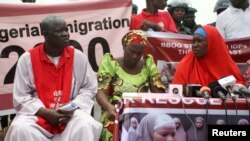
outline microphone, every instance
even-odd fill
[[[202,88],[198,91],[200,92],[196,94],[198,94],[198,96],[204,97],[207,101],[210,97],[211,89],[209,87],[205,86],[201,87]]]
[[[214,81],[210,83],[209,82],[209,86],[211,90],[211,96],[215,98],[222,98],[220,99],[225,100],[226,99],[227,91],[223,88],[221,86],[218,82],[219,81]]]
[[[214,81],[214,82],[209,83],[209,87],[211,88],[212,92],[212,97],[219,98],[221,98],[224,104],[225,113],[226,119],[226,125],[228,122],[228,118],[227,114],[228,115],[227,111],[227,107],[226,96],[228,94],[227,90],[226,90],[220,85],[218,81]]]
[[[233,92],[238,93],[242,95],[243,93],[244,97],[246,94],[247,97],[250,96],[250,92],[244,85],[240,84],[235,84],[233,88]]]
[[[226,97],[227,93],[222,87],[218,86],[216,86],[213,90],[213,96],[217,98],[221,98],[222,100],[226,100]]]
[[[215,86],[215,88],[213,90],[213,94],[216,94],[213,96],[221,98],[224,104],[225,113],[226,119],[226,124],[228,124],[228,118],[227,114],[228,116],[227,110],[227,106],[226,99],[227,91],[220,86]]]
[[[198,95],[199,93],[199,96],[203,97],[206,103],[206,120],[207,121],[208,121],[208,109],[209,101],[211,90],[210,88],[206,86],[202,86],[201,89],[200,88]],[[205,127],[206,135],[205,133],[205,137],[207,137],[207,128],[206,129]],[[206,127],[208,127],[207,126],[207,122],[206,121]]]
[[[236,97],[232,89],[233,89],[233,87],[236,82],[236,78],[232,75],[231,75],[229,76],[228,76],[218,80],[218,82],[221,86],[222,87],[226,90],[227,90],[230,95],[232,99],[232,100],[236,100]]]
[[[233,91],[233,85],[228,85],[227,88],[227,90],[232,99],[232,100],[236,100],[236,96]]]
[[[245,98],[246,103],[248,107],[249,115],[248,114],[250,120],[250,106],[247,98],[246,95],[250,96],[250,92],[249,91],[244,85],[240,84],[235,84],[234,87],[234,92],[239,94],[244,98]]]

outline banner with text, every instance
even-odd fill
[[[155,59],[155,62],[157,62],[157,66],[160,71],[162,80],[163,80],[165,84],[167,84],[171,83],[176,67],[179,61],[187,54],[191,51],[192,45],[192,38],[194,38],[190,35],[185,35],[172,33],[156,32],[148,32],[148,38],[150,46],[150,47],[146,49],[145,54],[149,53],[153,55]],[[237,39],[231,40],[227,40],[226,42],[228,46],[229,51],[232,57],[232,58],[237,64],[246,81],[246,86],[250,86],[250,37],[248,38]]]
[[[134,141],[143,140],[152,141],[157,138],[157,134],[161,136],[161,138],[166,138],[172,136],[177,141],[196,140],[201,141],[205,141],[207,137],[207,125],[249,125],[250,120],[249,115],[248,104],[245,99],[241,98],[237,99],[235,104],[231,99],[227,99],[224,103],[221,99],[217,98],[211,98],[207,101],[203,98],[185,97],[181,97],[177,95],[165,94],[147,94],[129,93],[125,93],[122,97],[119,108],[119,117],[116,118],[119,122],[115,128],[115,141],[121,140],[122,141]],[[171,129],[171,124],[168,124],[169,120],[166,115],[173,119],[176,127],[176,131]]]
[[[104,53],[111,52],[116,57],[122,56],[122,48],[121,39],[125,33],[129,30],[131,13],[131,8],[132,0],[120,0],[116,1],[112,0],[104,0],[102,1],[85,1],[49,4],[28,3],[12,4],[0,3],[1,12],[0,13],[0,54],[0,96],[11,93],[15,72],[16,64],[18,59],[22,54],[38,44],[44,42],[44,39],[41,32],[39,23],[48,15],[57,15],[61,16],[66,20],[70,35],[70,44],[84,52],[88,57],[90,63],[93,69],[97,71],[99,62],[100,62]],[[0,98],[5,104],[1,103],[0,105],[8,105],[10,96],[0,97]],[[0,110],[6,109],[7,107],[0,106]]]

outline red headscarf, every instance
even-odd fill
[[[175,73],[174,78],[172,83],[177,84],[199,84],[203,86],[208,86],[209,83],[217,80],[225,76],[233,75],[236,78],[237,82],[243,84],[243,77],[241,74],[239,69],[235,63],[232,59],[230,55],[226,44],[224,40],[216,28],[211,26],[205,25],[207,26],[203,26],[204,31],[205,30],[207,37],[208,48],[207,52],[204,57],[200,58],[197,58],[192,51],[183,58],[178,65]]]
[[[132,44],[138,44],[147,45],[147,37],[145,32],[141,30],[130,30],[122,39],[122,43],[123,47],[128,47]]]

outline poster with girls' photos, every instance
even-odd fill
[[[176,141],[192,141],[197,139],[199,141],[206,141],[208,134],[208,125],[249,125],[250,119],[248,105],[244,99],[238,99],[236,102],[237,108],[231,99],[226,101],[226,108],[221,99],[215,98],[210,98],[207,104],[204,98],[189,98],[191,97],[182,98],[176,95],[164,94],[165,95],[156,96],[152,94],[128,94],[130,95],[123,94],[123,101],[121,102],[120,115],[118,120],[119,122],[119,127],[117,133],[119,133],[119,140],[124,141],[155,141],[168,138],[172,138]]]
[[[156,63],[161,75],[162,80],[166,85],[167,86],[172,83],[173,76],[175,72],[177,66],[181,59],[191,51],[192,47],[192,35],[183,35],[171,33],[147,32],[148,34],[149,48],[146,49],[145,54],[149,53],[153,55]],[[226,40],[226,44],[228,45],[228,50],[232,58],[236,63],[240,70],[245,80],[245,84],[249,89],[250,83],[250,38],[237,38],[239,39],[234,39]]]

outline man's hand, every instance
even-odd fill
[[[162,27],[160,26],[156,23],[149,21],[144,21],[141,26],[141,30],[146,31],[148,31],[149,28],[153,29],[155,31],[162,31]]]
[[[59,121],[60,124],[64,124],[68,123],[68,122],[73,115],[76,109],[69,111],[62,110],[58,109],[57,112],[64,115],[68,115],[69,117],[70,118],[64,117],[60,118]]]
[[[71,112],[72,113],[74,112],[67,111],[70,113],[66,113],[62,111],[58,111],[53,109],[40,108],[36,114],[36,115],[41,117],[48,121],[48,122],[54,126],[58,126],[60,124],[65,124],[69,121],[72,116]]]

